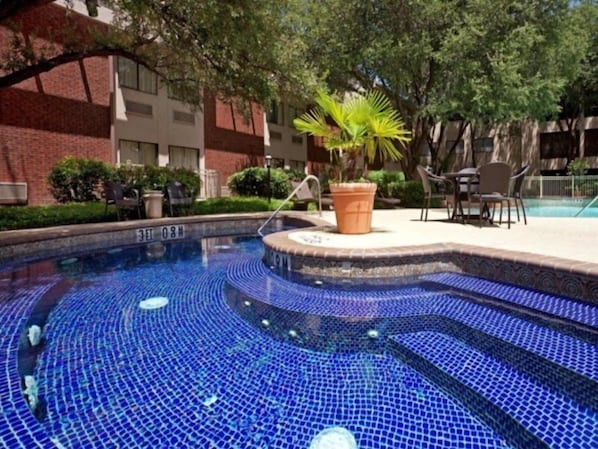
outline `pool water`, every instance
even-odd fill
[[[524,199],[527,215],[533,217],[567,217],[590,218],[598,218],[598,201],[594,202],[591,206],[585,209],[583,208],[592,201],[588,199],[577,199],[566,198],[562,199]],[[513,209],[512,214],[515,213]]]
[[[78,447],[101,448],[307,448],[320,431],[341,426],[353,434],[359,448],[598,448],[597,348],[598,318],[596,307],[559,297],[452,273],[438,273],[395,282],[344,282],[300,276],[289,279],[271,272],[261,261],[263,246],[258,239],[231,237],[118,249],[0,272],[3,364],[6,381],[0,382],[0,441],[7,447]],[[20,392],[21,377],[31,374],[37,379],[41,404],[33,415]],[[33,323],[43,327],[42,347],[30,347],[23,335]],[[169,298],[161,307],[142,309],[139,303],[154,298]]]

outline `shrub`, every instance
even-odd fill
[[[378,185],[378,189],[387,197],[394,197],[398,198],[397,194],[397,190],[400,190],[400,186],[405,183],[405,174],[401,171],[397,171],[377,170],[368,172],[367,180],[374,182]]]
[[[231,191],[241,196],[250,196],[267,197],[269,192],[268,187],[268,180],[267,169],[262,167],[249,167],[230,176],[227,183]],[[271,178],[270,183],[272,191],[270,195],[274,198],[285,199],[289,193],[289,177],[284,169],[275,168],[271,170]]]
[[[147,166],[120,166],[114,173],[112,180],[117,181],[140,190],[140,194],[149,190],[160,190],[165,192],[165,187],[168,182],[174,181],[178,181],[184,184],[189,191],[194,197],[198,195],[201,187],[201,181],[198,175],[191,170],[180,168],[170,169],[169,167]]]
[[[393,195],[401,199],[401,205],[404,207],[421,207],[424,197],[424,191],[421,182],[411,180],[397,186],[397,195]]]
[[[99,199],[96,193],[101,182],[111,176],[113,170],[111,166],[101,161],[86,159],[75,158],[71,156],[67,156],[58,162],[52,169],[47,179],[51,187],[51,192],[53,196],[58,202],[62,203],[74,201],[79,202],[90,201]]]

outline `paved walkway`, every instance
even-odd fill
[[[396,210],[374,210],[372,232],[365,235],[342,235],[335,233],[326,233],[326,246],[342,248],[378,248],[394,246],[442,243],[458,243],[474,245],[546,255],[579,261],[598,263],[598,219],[588,218],[560,218],[528,217],[528,225],[514,221],[509,230],[505,222],[501,225],[477,227],[477,221],[467,224],[446,221],[446,210],[430,210],[428,222],[419,221],[420,209],[400,209]],[[322,219],[331,223],[336,223],[333,211],[323,211]]]

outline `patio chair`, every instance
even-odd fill
[[[138,190],[130,188],[126,189],[124,185],[118,182],[106,181],[104,184],[105,212],[105,216],[106,216],[109,205],[114,205],[116,209],[117,218],[120,222],[121,216],[121,210],[137,209],[138,218],[141,218],[141,199]]]
[[[165,199],[168,205],[171,217],[175,216],[174,215],[174,211],[178,208],[180,209],[184,208],[188,210],[193,204],[194,200],[193,196],[187,192],[186,186],[182,183],[178,181],[171,181],[166,184],[166,194]]]
[[[453,194],[447,194],[444,190],[448,183],[446,178],[432,174],[427,169],[418,164],[417,169],[418,173],[422,181],[424,192],[424,200],[422,206],[420,217],[420,221],[427,221],[428,217],[428,212],[430,205],[432,199],[441,199],[446,201],[447,212],[449,220],[452,214],[450,213],[449,204],[455,205],[453,201]],[[439,191],[436,193],[432,187],[433,184],[438,186]]]
[[[526,213],[523,201],[523,185],[524,179],[526,175],[529,170],[529,165],[526,165],[521,168],[511,177],[512,189],[508,199],[509,199],[509,207],[512,200],[516,209],[517,217],[517,221],[520,222],[519,204],[521,208],[524,220],[524,224],[527,225]]]
[[[293,206],[293,210],[302,210],[306,211],[310,203],[318,204],[318,200],[313,195],[311,190],[307,184],[303,184],[297,191],[292,199]],[[332,206],[332,199],[327,197],[322,197],[321,200],[322,208],[326,207],[329,208]],[[296,181],[291,181],[291,187],[294,191],[302,182]]]
[[[383,194],[380,190],[379,188],[378,188],[375,195],[375,202],[381,204],[384,208],[389,209],[394,209],[399,207],[401,200],[397,198],[388,197]]]
[[[501,217],[500,224],[502,221],[502,207],[504,203],[509,204],[509,188],[511,176],[511,169],[508,163],[502,162],[492,162],[482,166],[478,169],[479,187],[479,191],[475,193],[470,192],[469,197],[472,203],[477,202],[479,210],[479,225],[481,228],[483,219],[487,219],[492,224],[489,206],[501,205]],[[510,209],[508,206],[508,227],[510,230]]]

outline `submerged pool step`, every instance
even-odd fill
[[[486,280],[456,273],[438,273],[420,276],[423,280],[431,282],[440,286],[448,287],[466,292],[471,292],[503,301],[510,304],[540,312],[547,315],[566,320],[586,326],[598,333],[598,307],[562,296],[554,295],[503,283]]]
[[[227,281],[234,288],[254,299],[283,309],[309,314],[337,316],[355,316],[365,319],[383,319],[389,322],[384,332],[385,336],[403,332],[392,326],[392,318],[438,316],[452,320],[536,355],[568,370],[581,378],[583,382],[575,391],[584,391],[585,385],[598,382],[598,362],[595,343],[562,333],[558,328],[546,327],[536,321],[522,318],[504,310],[499,310],[484,303],[470,301],[458,295],[438,291],[437,287],[427,288],[428,280],[418,284],[401,285],[394,289],[370,292],[364,291],[343,291],[308,286],[287,281],[273,273],[258,259],[247,259],[232,265],[227,272]],[[598,398],[594,395],[580,395],[590,398],[586,402],[598,410]]]
[[[554,449],[591,448],[598,447],[598,433],[595,413],[578,405],[565,396],[545,386],[536,380],[448,335],[436,332],[425,331],[394,335],[390,339],[393,352],[406,363],[412,366],[476,413],[482,420],[495,429],[513,445],[524,448],[549,448]]]
[[[478,328],[471,327],[453,319],[441,316],[426,316],[424,317],[408,317],[402,318],[392,327],[400,333],[432,332],[446,335],[461,341],[475,349],[493,357],[502,362],[539,381],[543,384],[571,398],[584,407],[598,413],[598,397],[594,393],[598,385],[596,381],[541,355],[512,343],[506,338],[500,338],[489,334]]]

